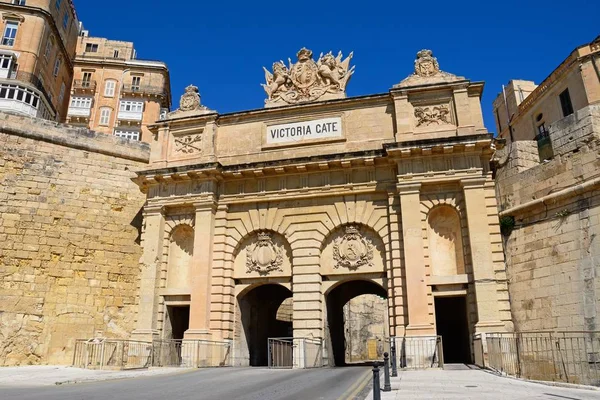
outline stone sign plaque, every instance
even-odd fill
[[[267,126],[265,142],[266,145],[286,145],[300,143],[316,139],[336,139],[343,138],[342,125],[342,121],[340,117],[334,117],[314,120]]]

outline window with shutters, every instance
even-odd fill
[[[116,83],[116,81],[112,80],[107,80],[105,84],[105,87],[104,96],[109,97],[113,97],[115,93]]]
[[[107,107],[104,107],[100,109],[100,119],[99,124],[104,126],[108,126],[110,123],[111,109]]]

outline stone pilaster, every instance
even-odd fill
[[[195,226],[194,249],[191,271],[192,283],[189,329],[184,334],[185,339],[206,339],[211,338],[210,325],[211,286],[214,236],[216,203],[212,198],[205,201],[196,203],[194,205],[196,209],[195,218]]]
[[[293,325],[294,337],[323,338],[322,328],[323,322],[320,265],[319,248],[314,247],[313,240],[307,238],[304,240],[299,240],[293,250],[293,275],[292,279],[293,295]],[[306,246],[302,245],[306,242]]]
[[[400,197],[401,217],[403,237],[408,313],[408,325],[406,329],[407,336],[434,335],[435,331],[432,317],[429,312],[429,302],[426,283],[426,276],[421,215],[420,208],[420,193],[421,183],[401,183],[397,185]]]
[[[458,131],[457,130],[458,135],[465,134],[474,134],[474,126],[471,113],[472,113],[470,101],[468,93],[467,87],[462,87],[454,90],[454,98],[455,102]]]
[[[212,271],[213,272],[212,279],[211,305],[210,318],[210,329],[214,332],[220,332],[221,339],[226,338],[232,338],[233,328],[234,283],[233,276],[233,270],[228,264],[230,254],[227,250],[227,238],[226,234],[227,226],[227,219],[228,205],[219,205],[216,212],[215,218],[214,241]]]
[[[400,220],[400,216],[398,211],[399,205],[398,195],[394,192],[390,192],[388,198],[388,219],[390,250],[387,274],[388,282],[388,304],[390,335],[395,336],[403,336],[406,324],[404,299],[405,295],[404,278],[402,267],[402,261],[401,257],[402,247]]]
[[[162,256],[165,227],[165,220],[164,211],[162,206],[146,206],[144,209],[144,229],[142,237],[142,242],[143,254],[141,260],[141,266],[140,289],[136,328],[132,333],[132,339],[146,341],[151,341],[158,337],[158,330],[156,324],[158,309],[157,289]]]
[[[463,179],[461,182],[464,192],[470,246],[471,250],[472,265],[477,305],[478,321],[476,325],[476,333],[489,331],[504,330],[504,325],[501,321],[500,314],[500,305],[498,298],[491,244],[490,228],[488,222],[485,194],[485,184],[486,180],[483,176],[477,178]]]

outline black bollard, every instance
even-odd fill
[[[397,365],[396,350],[395,337],[392,342],[391,350],[391,354],[392,358],[391,363],[392,367],[391,374],[392,377],[396,377],[398,376],[397,371]]]
[[[387,392],[391,391],[390,379],[389,362],[389,355],[386,351],[384,354],[384,383],[383,392]]]
[[[373,374],[373,400],[381,400],[380,388],[379,367],[379,363],[374,361],[372,370]]]

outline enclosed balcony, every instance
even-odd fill
[[[68,111],[68,116],[70,117],[85,118],[89,118],[91,114],[92,101],[92,97],[84,97],[72,96]]]
[[[127,100],[123,100],[120,102],[119,111],[117,117],[119,121],[125,121],[142,122],[143,116],[144,102],[140,101]]]

